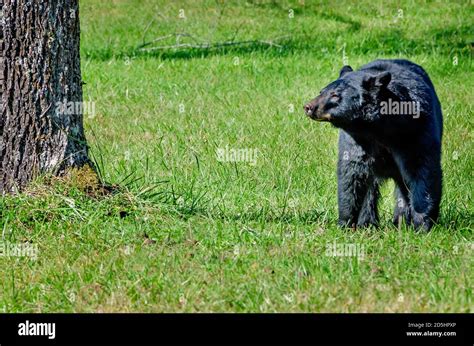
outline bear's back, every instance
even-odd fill
[[[439,139],[442,137],[442,116],[440,103],[433,84],[428,75],[422,67],[408,60],[400,59],[377,59],[361,67],[358,71],[364,74],[367,73],[372,75],[376,75],[382,72],[387,71],[391,73],[392,78],[388,88],[404,100],[404,95],[408,94],[411,100],[418,101],[422,109],[428,116],[432,118],[432,124]]]
[[[428,75],[424,69],[420,66],[408,60],[402,59],[379,59],[371,62],[361,67],[359,71],[365,71],[370,72],[372,71],[377,73],[385,71],[391,72],[392,76],[392,80],[396,81],[399,79],[413,79],[417,81],[421,82],[431,89],[435,89]]]

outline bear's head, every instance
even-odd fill
[[[344,128],[362,126],[367,125],[376,121],[379,115],[377,110],[380,103],[381,94],[387,91],[387,87],[391,79],[391,74],[385,71],[375,75],[368,74],[361,71],[355,71],[349,66],[344,66],[340,72],[339,78],[322,89],[319,95],[304,106],[304,111],[310,118],[319,121],[328,121],[337,127]]]

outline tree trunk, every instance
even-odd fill
[[[0,0],[3,4],[2,37],[3,42],[2,49],[1,79],[2,83],[0,130],[0,195],[18,191],[39,174],[46,173],[61,174],[71,167],[79,167],[90,163],[83,128],[82,101],[82,88],[80,64],[80,46],[79,11],[78,0]]]

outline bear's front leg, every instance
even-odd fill
[[[353,227],[375,223],[377,222],[376,201],[378,193],[374,186],[370,186],[374,183],[374,178],[370,164],[371,160],[369,156],[359,144],[346,132],[341,130],[339,138],[339,147],[337,172],[338,178],[338,197],[339,225]],[[363,213],[360,212],[364,208]]]
[[[379,184],[377,179],[372,179],[367,185],[367,190],[362,207],[359,214],[357,225],[359,227],[377,226],[379,222],[378,209],[377,205],[379,196]]]

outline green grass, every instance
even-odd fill
[[[473,164],[474,78],[472,59],[474,8],[471,2],[434,2],[396,1],[378,6],[373,1],[345,2],[226,1],[186,2],[81,0],[82,66],[85,99],[96,102],[96,116],[84,118],[92,155],[105,181],[123,186],[121,192],[102,197],[90,195],[64,182],[46,188],[38,181],[24,194],[0,199],[2,240],[13,244],[28,242],[38,247],[38,258],[0,257],[0,311],[14,312],[133,311],[358,312],[362,311],[473,312],[474,242]],[[382,192],[381,228],[353,231],[337,228],[336,180],[337,130],[326,124],[314,123],[302,114],[302,105],[338,75],[344,51],[354,69],[376,58],[407,58],[422,65],[431,76],[442,104],[445,123],[443,146],[444,191],[440,221],[428,235],[409,228],[395,229],[390,223],[393,208],[392,183],[387,183]],[[284,36],[279,47],[253,45],[212,50],[186,50],[145,53],[136,49],[142,42],[174,32],[188,32],[206,41],[266,40]],[[226,148],[258,150],[256,165],[217,161],[216,150]],[[335,243],[362,246],[365,257],[327,257],[327,245]],[[179,19],[179,10],[184,8],[186,19]],[[395,22],[399,7],[404,16]]]

